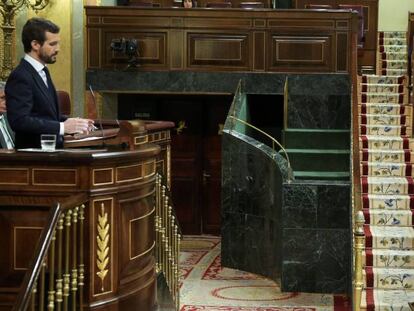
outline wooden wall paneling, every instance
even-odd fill
[[[136,31],[114,30],[104,29],[102,32],[102,43],[101,50],[104,51],[102,62],[102,67],[109,68],[113,68],[119,66],[124,66],[128,61],[128,56],[121,52],[113,51],[110,47],[112,40],[124,38],[129,40],[136,39],[138,44],[139,64],[140,67],[154,67],[167,69],[169,65],[167,55],[167,45],[168,31],[158,31],[142,29],[140,32]]]
[[[290,71],[293,69],[297,71],[330,72],[334,61],[332,53],[332,48],[334,43],[330,34],[308,35],[274,33],[269,35],[269,42],[270,40],[268,55],[270,56],[268,71]]]
[[[193,69],[202,68],[203,70],[208,69],[221,68],[229,70],[242,70],[249,71],[251,66],[250,62],[251,58],[251,37],[250,33],[234,32],[223,31],[219,33],[215,32],[187,32],[187,50],[188,54],[187,61],[187,69]]]
[[[170,24],[172,28],[167,31],[169,31],[168,46],[168,53],[170,57],[170,65],[171,63],[170,69],[175,70],[183,70],[185,63],[185,45],[184,22],[184,18],[180,17],[171,17],[171,22]]]
[[[276,10],[207,9],[191,10],[143,9],[131,7],[86,7],[88,25],[89,49],[100,46],[99,55],[95,54],[97,49],[88,51],[89,69],[126,67],[126,58],[122,55],[117,55],[109,49],[110,39],[125,37],[130,38],[135,37],[139,40],[142,66],[142,70],[233,71],[273,71],[296,72],[336,72],[336,57],[341,54],[350,55],[350,50],[336,51],[336,32],[350,33],[351,29],[336,28],[337,20],[351,21],[353,13],[332,11],[328,14],[320,11],[305,10],[301,11],[291,10],[280,11]],[[94,32],[98,27],[100,31],[99,36]],[[292,40],[290,48],[286,40]],[[290,53],[294,58],[286,57]]]
[[[263,29],[263,31],[253,31],[253,46],[252,50],[253,54],[252,59],[253,57],[253,71],[265,71],[266,65],[266,33]],[[255,19],[253,23],[255,29],[266,28],[266,19]]]
[[[93,28],[89,28],[87,32],[88,33],[87,42],[87,51],[88,49],[87,58],[87,64],[88,68],[101,68],[102,66],[101,60],[100,56],[103,55],[101,40],[101,29]]]
[[[300,9],[306,8],[306,6],[311,4],[322,5],[331,5],[334,9],[338,9],[340,5],[360,5],[363,7],[364,23],[364,36],[365,40],[362,48],[358,48],[358,66],[364,68],[375,70],[376,66],[376,57],[378,22],[378,0],[295,0],[295,8]]]

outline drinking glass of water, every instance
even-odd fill
[[[52,134],[42,134],[41,137],[41,149],[45,151],[53,151],[55,150],[56,142],[56,135]]]

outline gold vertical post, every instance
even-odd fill
[[[38,287],[37,281],[36,281],[32,291],[31,302],[30,307],[31,311],[35,311],[36,305],[36,301],[37,285]]]
[[[355,238],[354,247],[355,258],[354,269],[354,295],[353,299],[354,303],[353,310],[358,311],[360,310],[361,302],[361,298],[363,287],[363,275],[362,271],[363,269],[362,256],[362,252],[364,248],[364,233],[363,229],[364,221],[364,216],[362,211],[358,211],[355,217],[355,223],[354,240]]]
[[[78,249],[77,232],[78,212],[79,208],[75,207],[72,212],[72,267],[71,289],[72,293],[72,311],[76,311],[77,308],[76,299],[78,277],[77,272],[78,274],[77,267],[77,247]]]
[[[61,311],[63,299],[63,285],[62,264],[63,240],[64,216],[63,214],[58,221],[57,230],[56,235],[57,233],[57,246],[58,250],[57,257],[57,266],[56,287],[56,310]]]
[[[167,230],[168,214],[168,197],[169,196],[165,195],[166,191],[164,191],[164,206],[163,229],[165,234],[164,235],[163,243],[164,247],[164,267],[167,281],[167,285],[169,285],[168,263],[168,234]],[[164,190],[166,190],[164,185]]]
[[[55,307],[54,303],[55,301],[55,290],[54,286],[55,280],[55,248],[56,234],[56,230],[53,235],[49,251],[49,281],[48,302],[48,309],[49,311],[53,311]]]
[[[40,274],[40,289],[38,297],[39,297],[39,310],[44,310],[45,306],[45,278],[46,262],[43,262]]]
[[[171,290],[174,301],[175,301],[175,262],[175,242],[174,244],[175,238],[174,230],[175,224],[175,218],[172,214],[170,224],[170,240],[171,260]]]
[[[171,292],[171,282],[172,278],[171,267],[171,246],[170,242],[171,232],[171,222],[172,212],[172,208],[169,204],[167,207],[167,217],[166,226],[167,234],[166,245],[167,249],[168,275],[168,284]]]
[[[83,203],[80,207],[79,214],[79,266],[79,309],[83,311],[83,299],[84,277],[85,269],[84,264],[84,246],[83,242],[84,238],[84,223],[85,215],[84,217],[85,210],[85,206]]]
[[[160,271],[159,262],[159,204],[160,188],[159,183],[160,185],[160,175],[158,174],[156,175],[155,192],[155,206],[156,210],[155,217],[155,231],[156,237],[155,235],[156,241],[156,245],[155,249],[156,255],[156,271],[158,272]]]
[[[68,310],[69,295],[70,289],[70,272],[69,268],[70,256],[70,236],[71,216],[72,212],[73,211],[69,210],[66,212],[65,219],[65,256],[64,258],[65,262],[64,266],[63,283],[63,307],[64,311]]]
[[[180,306],[180,302],[179,287],[180,278],[179,271],[179,266],[177,261],[177,294],[178,292],[177,296],[176,305],[176,310],[179,310]],[[180,245],[181,235],[179,234],[177,234],[177,250],[176,250],[179,257],[180,249]]]

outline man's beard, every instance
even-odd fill
[[[56,57],[57,53],[54,54],[49,56],[50,55],[47,55],[43,53],[41,53],[40,56],[41,60],[45,63],[48,64],[52,64],[56,62]]]

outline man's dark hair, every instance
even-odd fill
[[[41,18],[37,18],[32,18],[27,21],[23,28],[22,33],[22,40],[24,48],[25,53],[29,53],[32,50],[31,43],[34,40],[38,41],[42,46],[46,39],[46,31],[52,33],[57,34],[60,30],[59,26],[48,20]]]

